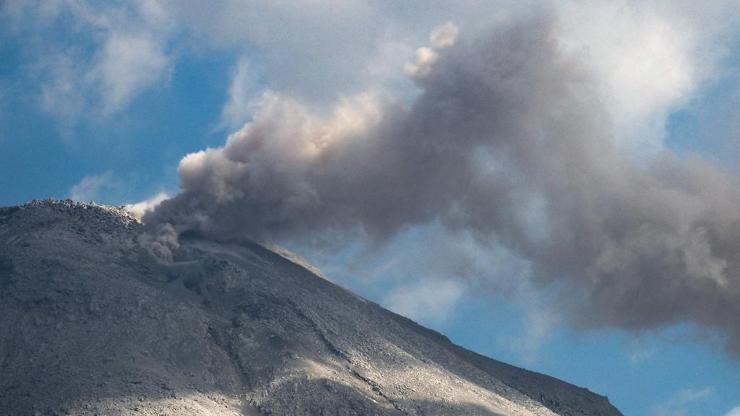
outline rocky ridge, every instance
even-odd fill
[[[438,334],[335,285],[286,258],[251,241],[211,241],[189,232],[163,242],[122,208],[58,201],[36,201],[20,206],[0,209],[0,415],[426,415],[621,416],[605,397],[553,378],[518,368],[467,351]]]

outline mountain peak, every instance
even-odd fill
[[[85,223],[87,228],[92,228],[106,224],[113,226],[120,223],[125,227],[141,222],[123,206],[100,205],[94,202],[79,202],[68,199],[35,199],[27,203],[18,206],[0,207],[0,216],[7,215],[17,211],[24,212],[23,218],[29,220],[33,219],[41,220],[46,216],[51,218],[56,217],[64,218],[64,221],[81,222]]]
[[[216,242],[191,235],[181,235],[169,262],[153,256],[143,243],[146,228],[121,207],[47,200],[0,209],[0,373],[0,410],[13,415],[93,414],[234,415],[520,415],[615,416],[620,414],[605,398],[559,380],[492,360],[454,345],[445,337],[362,298],[314,274],[287,256],[251,242],[230,243]]]

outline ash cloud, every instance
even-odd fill
[[[428,47],[406,68],[420,90],[411,105],[369,92],[344,99],[329,113],[314,112],[292,97],[267,92],[253,121],[229,137],[224,146],[188,155],[179,166],[182,191],[144,218],[150,224],[170,223],[179,231],[194,229],[219,239],[246,235],[259,240],[292,239],[330,232],[344,233],[379,244],[412,227],[438,221],[451,233],[467,231],[483,246],[504,246],[530,262],[534,283],[564,286],[562,301],[578,324],[633,329],[650,328],[686,320],[720,330],[728,336],[730,351],[740,355],[740,187],[736,179],[700,157],[681,158],[667,150],[647,161],[628,158],[617,146],[613,126],[592,71],[574,54],[561,49],[549,18],[536,18],[497,29],[487,37],[454,39],[458,32],[449,27]]]

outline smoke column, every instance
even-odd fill
[[[679,157],[667,150],[648,160],[635,160],[618,149],[611,120],[601,102],[593,74],[575,54],[566,53],[554,38],[549,18],[535,18],[495,30],[486,37],[459,39],[456,26],[441,26],[405,69],[420,91],[411,103],[370,92],[343,99],[330,111],[313,111],[296,99],[274,92],[265,94],[256,117],[219,147],[188,155],[180,162],[181,193],[144,218],[149,224],[171,223],[178,231],[193,230],[215,238],[247,236],[260,240],[273,240],[332,232],[347,233],[380,245],[403,230],[437,221],[449,232],[470,232],[482,246],[502,245],[530,262],[533,280],[539,285],[564,284],[573,294],[568,302],[575,320],[584,325],[605,325],[631,329],[649,328],[687,320],[716,329],[728,336],[728,348],[740,355],[740,189],[736,179],[699,157]]]

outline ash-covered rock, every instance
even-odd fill
[[[390,312],[339,287],[266,248],[250,242],[217,243],[186,234],[166,244],[169,255],[158,255],[150,246],[159,236],[146,233],[144,227],[123,208],[49,200],[0,209],[0,415],[469,415],[620,415],[605,398],[555,379],[507,365],[464,350],[437,333]]]

